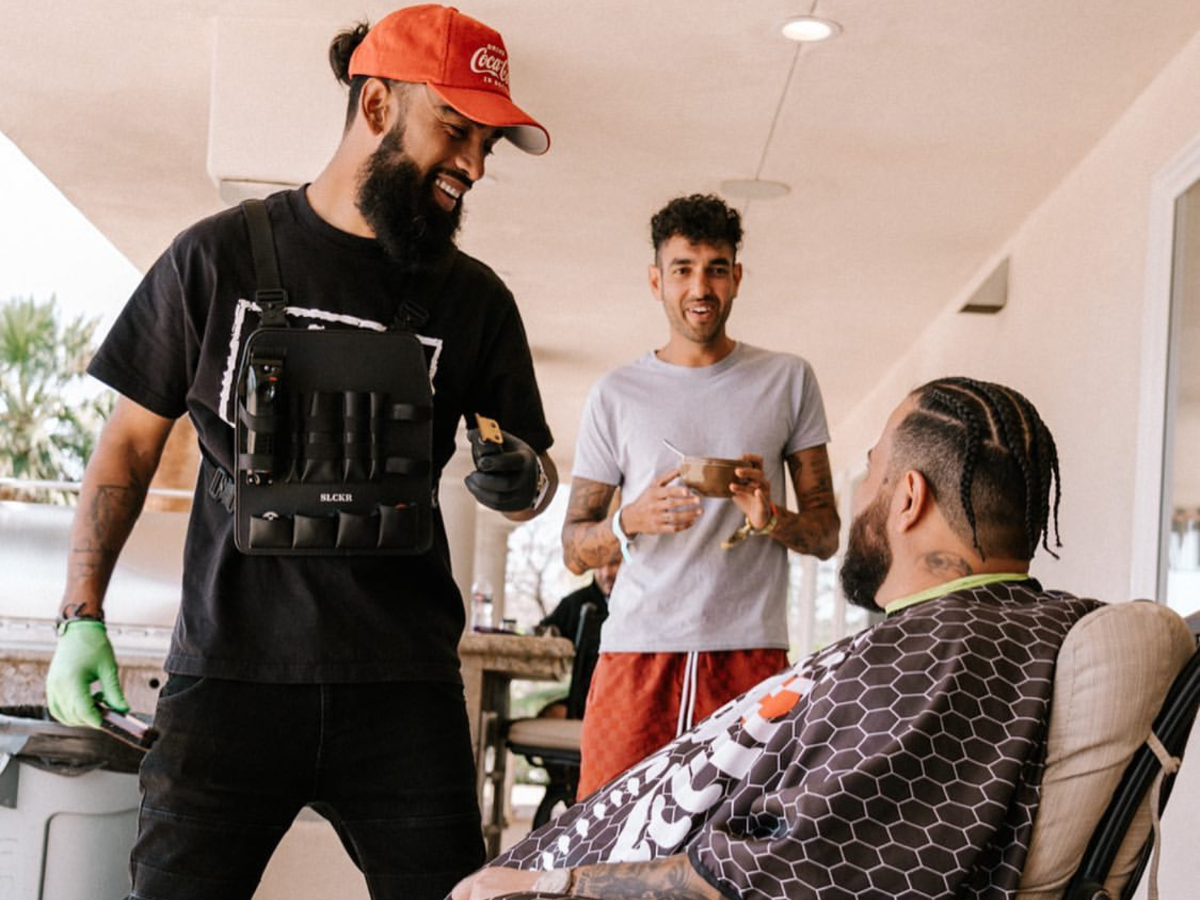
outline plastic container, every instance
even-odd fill
[[[6,762],[0,774],[0,895],[41,900],[121,900],[130,892],[129,856],[136,834],[139,794],[136,771],[142,754],[98,730],[66,726],[51,720],[43,707],[0,707],[0,760]]]
[[[472,614],[472,629],[477,632],[489,632],[494,630],[494,613],[493,590],[490,582],[485,579],[477,579],[472,586],[472,600],[471,604]]]

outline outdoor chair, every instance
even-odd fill
[[[561,803],[569,807],[575,801],[580,769],[580,745],[582,722],[587,690],[597,658],[602,621],[595,603],[585,603],[581,610],[579,626],[574,642],[575,652],[567,701],[567,718],[523,718],[510,721],[506,727],[506,744],[512,752],[525,757],[531,764],[545,769],[549,780],[544,795],[535,812],[532,823],[535,829],[550,820],[553,810]]]
[[[1150,897],[1155,898],[1159,819],[1184,752],[1200,700],[1200,663],[1195,636],[1181,617],[1164,606],[1146,600],[1108,605],[1082,618],[1070,631],[1058,658],[1042,795],[1017,900],[1123,900],[1132,896],[1145,867],[1153,856]]]

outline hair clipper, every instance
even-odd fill
[[[252,356],[247,370],[245,390],[245,406],[251,422],[247,429],[245,451],[250,461],[245,470],[248,480],[254,483],[270,482],[277,473],[283,423],[286,412],[281,392],[283,368],[283,359]]]

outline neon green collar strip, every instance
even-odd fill
[[[929,600],[937,598],[958,590],[964,590],[994,583],[1023,580],[1029,580],[1029,573],[990,573],[966,576],[890,602],[884,609],[889,616],[901,610]]]

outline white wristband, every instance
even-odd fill
[[[612,530],[618,541],[622,557],[625,562],[631,562],[631,553],[630,548],[632,544],[633,540],[627,536],[621,526],[620,517],[624,507],[622,507],[614,513],[611,524]]]

